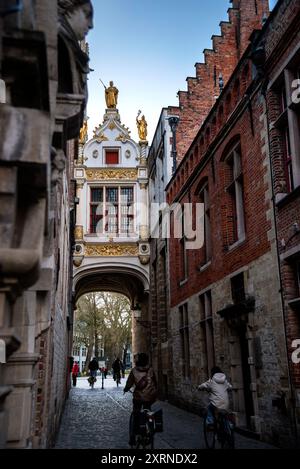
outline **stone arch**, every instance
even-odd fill
[[[149,289],[149,280],[145,271],[137,266],[127,263],[108,261],[110,262],[100,262],[93,265],[84,266],[76,270],[73,282],[73,294],[75,304],[81,296],[88,293],[99,291],[105,291],[123,294],[130,300],[133,313],[132,322],[132,335],[133,339],[132,344],[133,353],[142,352],[149,352],[150,324],[148,315]]]

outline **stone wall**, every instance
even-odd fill
[[[299,214],[298,200],[299,187],[286,197],[282,192],[284,175],[282,161],[282,145],[278,120],[279,103],[278,98],[284,67],[299,67],[299,2],[281,0],[277,5],[262,31],[253,33],[247,54],[240,59],[234,72],[229,78],[222,94],[208,114],[167,187],[167,199],[169,203],[199,202],[199,190],[206,182],[209,191],[211,236],[211,258],[207,260],[205,248],[188,250],[183,258],[182,243],[171,237],[169,254],[172,339],[168,340],[172,347],[174,382],[171,392],[173,401],[193,409],[200,409],[203,403],[193,388],[197,380],[204,381],[209,373],[209,363],[222,366],[234,383],[233,406],[240,427],[246,427],[264,439],[283,446],[296,445],[297,394],[298,366],[291,367],[291,341],[299,332],[297,313],[295,274],[291,270],[299,256],[299,235],[296,230]],[[245,218],[245,236],[235,243],[228,174],[225,161],[231,147],[240,144],[243,188],[243,207]],[[206,331],[210,328],[201,316],[199,295],[208,295],[211,294],[213,317],[213,346],[208,354]],[[188,335],[190,370],[187,374],[182,347],[184,334],[180,317],[186,307],[188,312]],[[232,293],[231,279],[238,274],[242,274],[246,292],[245,303],[236,303]],[[280,270],[279,253],[283,262]],[[285,242],[291,245],[288,253]]]
[[[247,337],[249,348],[251,383],[251,391],[255,411],[251,423],[251,429],[260,435],[264,440],[283,445],[288,445],[291,431],[291,420],[285,409],[274,407],[274,402],[284,394],[288,405],[289,393],[285,339],[282,334],[283,322],[280,294],[274,294],[279,288],[278,266],[273,255],[268,253],[247,266],[243,271],[246,282],[247,294],[255,296],[256,302],[254,312],[249,314],[247,326]],[[178,306],[170,311],[173,348],[174,387],[172,391],[172,400],[182,406],[195,410],[201,411],[207,404],[207,398],[195,389],[197,385],[207,380],[207,359],[200,319],[200,309],[199,296],[204,292],[200,291],[186,300],[189,316],[190,378],[184,378],[182,374],[182,350],[179,330],[180,326]],[[245,410],[243,382],[237,344],[238,340],[233,329],[228,324],[218,313],[228,304],[232,303],[230,278],[242,271],[237,271],[219,281],[210,285],[212,300],[215,364],[221,367],[227,375],[234,388],[232,395],[232,410],[237,414],[237,422],[240,427],[245,426]],[[258,342],[260,347],[258,353],[257,348]]]
[[[70,339],[72,330],[71,282],[72,278],[71,259],[74,201],[70,170],[73,164],[74,148],[67,143],[78,138],[83,119],[86,99],[86,78],[88,58],[80,49],[76,38],[72,44],[66,34],[66,21],[75,27],[75,38],[79,34],[63,3],[63,8],[58,13],[58,2],[41,0],[33,1],[29,0],[21,5],[19,11],[13,13],[1,8],[0,51],[0,77],[6,84],[7,103],[0,105],[0,128],[1,133],[0,156],[1,167],[0,200],[1,211],[0,232],[0,338],[6,342],[7,363],[0,366],[0,447],[19,448],[43,448],[51,446],[57,430],[69,385],[69,357],[71,349]],[[57,64],[67,59],[72,73],[59,71]]]

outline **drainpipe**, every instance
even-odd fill
[[[263,95],[266,109],[267,127],[268,144],[269,154],[270,171],[271,175],[272,193],[272,204],[273,208],[274,224],[276,236],[276,247],[278,267],[280,286],[280,291],[282,310],[285,338],[286,353],[288,362],[288,379],[291,392],[292,414],[296,447],[297,447],[298,436],[297,425],[296,408],[295,406],[296,402],[293,384],[291,374],[291,367],[290,363],[288,342],[287,335],[287,326],[285,314],[285,307],[283,295],[283,286],[281,272],[281,263],[279,249],[279,245],[277,225],[276,212],[275,200],[274,185],[274,179],[272,167],[270,136],[269,132],[270,124],[269,114],[267,102],[266,89],[266,83],[263,83],[262,94]]]

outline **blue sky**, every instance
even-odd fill
[[[94,20],[94,28],[87,37],[90,47],[90,67],[95,70],[89,75],[89,98],[88,109],[90,138],[94,128],[102,122],[105,109],[104,89],[98,78],[101,78],[107,85],[111,79],[119,90],[119,100],[118,107],[121,117],[122,123],[129,127],[133,138],[138,141],[135,119],[140,108],[148,121],[148,137],[151,142],[162,107],[178,104],[177,93],[179,89],[186,90],[186,76],[195,76],[194,63],[203,61],[203,49],[211,47],[211,35],[220,33],[219,22],[228,19],[227,10],[230,6],[229,0],[119,0],[111,1],[93,0],[95,13]],[[274,6],[277,0],[270,0],[270,7]]]

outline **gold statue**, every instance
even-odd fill
[[[88,126],[87,119],[85,119],[82,127],[80,131],[79,142],[80,144],[84,145],[86,142],[88,134]]]
[[[136,119],[138,129],[139,137],[141,141],[146,141],[147,139],[147,128],[148,124],[147,123],[144,114],[141,119],[138,119],[141,113],[141,111],[140,110]]]
[[[110,85],[107,89],[107,87],[105,87],[105,94],[106,104],[108,109],[116,109],[117,105],[118,99],[119,90],[115,87],[113,81],[110,81]]]

